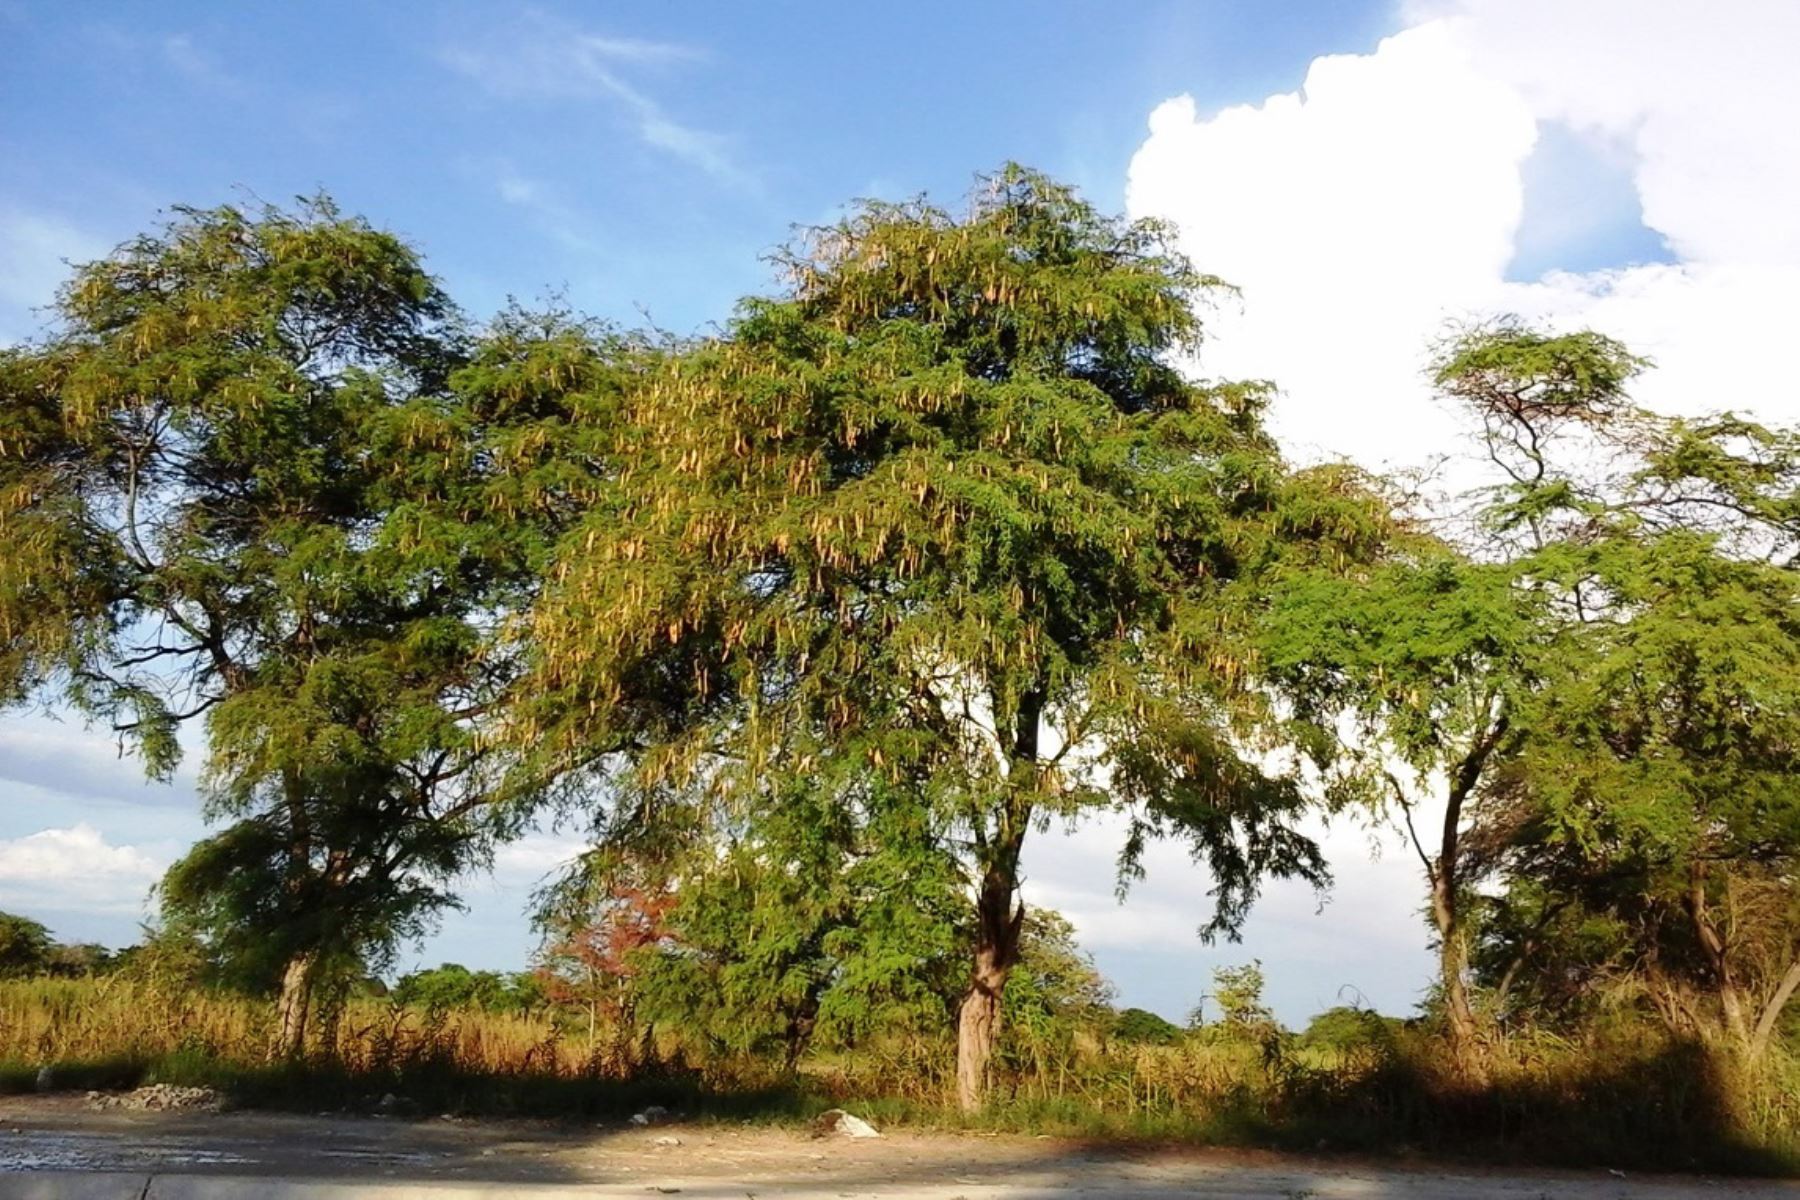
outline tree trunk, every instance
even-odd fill
[[[978,904],[978,930],[969,989],[959,1007],[956,1080],[958,1105],[965,1114],[981,1109],[987,1090],[989,1068],[1001,1025],[1002,996],[1011,969],[1017,959],[1019,935],[1025,910],[1016,897],[1016,879],[990,871]]]
[[[1037,783],[1039,730],[1044,704],[1043,694],[1032,691],[1021,697],[1016,713],[1013,743],[1008,754],[1009,775],[991,835],[979,833],[976,840],[984,874],[976,901],[976,931],[970,986],[959,1007],[956,1085],[958,1106],[965,1113],[977,1112],[984,1103],[991,1060],[1000,1032],[1004,987],[1017,957],[1025,909],[1018,896],[1020,854],[1033,809],[1032,800]]]
[[[294,1061],[304,1056],[317,957],[315,953],[307,952],[296,955],[289,960],[282,977],[278,1001],[278,1030],[271,1057],[285,1061]]]
[[[1696,937],[1705,953],[1714,982],[1724,1027],[1737,1049],[1746,1054],[1751,1053],[1753,1042],[1742,1000],[1732,968],[1728,948],[1710,918],[1706,894],[1704,868],[1696,862],[1690,872],[1690,886],[1686,904]]]
[[[1451,1049],[1459,1064],[1470,1065],[1477,1036],[1476,1022],[1467,987],[1468,954],[1461,918],[1459,886],[1459,843],[1461,812],[1465,794],[1459,787],[1453,786],[1446,809],[1439,852],[1430,872],[1432,914],[1439,941],[1439,968],[1444,997]]]
[[[1460,829],[1464,807],[1478,786],[1488,760],[1509,728],[1508,716],[1502,711],[1473,745],[1452,774],[1438,853],[1435,862],[1426,863],[1430,877],[1433,919],[1439,936],[1439,967],[1444,993],[1451,1049],[1462,1069],[1477,1083],[1485,1080],[1486,1072],[1478,1058],[1478,1028],[1467,984],[1468,950],[1460,903]]]
[[[1760,1062],[1765,1055],[1779,1017],[1800,984],[1800,958],[1796,958],[1789,966],[1773,994],[1764,1007],[1752,1036],[1749,1058],[1753,1063]]]

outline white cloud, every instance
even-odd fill
[[[137,914],[143,911],[150,887],[159,879],[167,863],[136,847],[110,845],[98,830],[84,822],[68,828],[47,829],[19,838],[0,840],[0,906],[13,911]]]
[[[1782,361],[1800,288],[1800,79],[1800,5],[1788,0],[1740,0],[1704,6],[1671,0],[1418,0],[1404,10],[1410,26],[1367,53],[1315,59],[1300,91],[1205,115],[1185,96],[1158,106],[1129,172],[1128,203],[1134,214],[1173,218],[1195,263],[1242,287],[1242,300],[1215,315],[1199,364],[1207,375],[1274,379],[1282,388],[1272,424],[1297,458],[1349,455],[1371,466],[1415,466],[1460,444],[1457,422],[1431,400],[1422,373],[1429,343],[1448,320],[1512,311],[1562,327],[1589,326],[1617,336],[1659,363],[1637,386],[1640,400],[1667,411],[1746,410],[1771,420],[1800,421],[1800,392]],[[1272,984],[1302,1005],[1313,977],[1360,984],[1359,970],[1396,982],[1428,979],[1419,863],[1401,846],[1371,864],[1363,834],[1337,829],[1325,843],[1340,882],[1324,915],[1310,918],[1306,890],[1275,885],[1252,917],[1238,959],[1261,954]],[[1625,159],[1644,224],[1663,237],[1678,261],[1508,282],[1525,200],[1522,172],[1541,128],[1554,121]],[[1042,848],[1034,863],[1044,901],[1065,906],[1098,951],[1174,952],[1205,913],[1205,878],[1174,856],[1152,860],[1150,879],[1121,909],[1104,904],[1112,850],[1080,837]]]
[[[54,215],[0,207],[0,345],[23,339],[41,327],[44,318],[33,311],[47,307],[55,298],[56,289],[70,276],[69,264],[91,260],[107,253],[108,245],[66,219]]]
[[[1174,218],[1196,262],[1243,287],[1242,312],[1224,312],[1201,359],[1208,373],[1273,378],[1285,389],[1274,415],[1276,430],[1305,458],[1345,452],[1369,464],[1413,465],[1454,443],[1454,425],[1429,400],[1420,374],[1428,343],[1445,320],[1509,310],[1567,325],[1590,325],[1621,337],[1660,363],[1639,389],[1644,401],[1670,409],[1750,408],[1775,419],[1800,416],[1800,399],[1775,363],[1800,275],[1800,84],[1788,65],[1800,43],[1800,7],[1783,0],[1750,0],[1702,9],[1679,1],[1425,0],[1408,8],[1415,24],[1369,53],[1316,59],[1301,92],[1203,117],[1185,97],[1161,105],[1132,164],[1127,198],[1134,213]],[[1625,149],[1646,224],[1665,236],[1680,262],[1508,284],[1504,278],[1521,216],[1521,171],[1540,123],[1556,121]]]
[[[566,249],[583,254],[601,253],[603,245],[586,231],[595,227],[595,222],[587,218],[563,196],[562,190],[552,183],[522,174],[509,162],[503,160],[492,165],[495,192],[503,202],[524,212],[548,236]]]
[[[623,111],[641,141],[721,180],[739,185],[750,183],[747,174],[731,159],[726,138],[679,121],[660,102],[624,77],[623,69],[652,67],[704,59],[703,51],[676,44],[592,35],[538,13],[523,21],[515,35],[449,48],[439,55],[441,61],[491,94],[501,98],[596,99],[610,101]]]
[[[42,717],[11,715],[0,721],[0,781],[22,784],[85,800],[146,802],[195,806],[197,778],[191,753],[167,785],[147,781],[141,760],[121,753],[117,744],[100,731]]]

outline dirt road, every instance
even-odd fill
[[[79,1098],[53,1096],[0,1099],[0,1200],[26,1196],[145,1200],[215,1197],[457,1196],[681,1197],[685,1200],[885,1200],[904,1197],[925,1200],[1073,1200],[1077,1196],[1248,1198],[1267,1200],[1464,1197],[1480,1200],[1800,1196],[1800,1186],[1766,1182],[1617,1176],[1610,1173],[1502,1172],[1303,1160],[1251,1153],[1101,1149],[1047,1139],[891,1132],[879,1139],[815,1138],[791,1131],[711,1125],[609,1126],[588,1129],[520,1122],[286,1116],[254,1113],[172,1114],[89,1110]]]

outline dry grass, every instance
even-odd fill
[[[647,1103],[662,1103],[697,1116],[790,1120],[845,1102],[879,1120],[934,1126],[976,1126],[1102,1138],[1152,1139],[1613,1166],[1783,1171],[1800,1159],[1800,1089],[1785,1058],[1766,1075],[1748,1078],[1725,1056],[1633,1026],[1576,1038],[1529,1032],[1499,1039],[1489,1050],[1486,1083],[1473,1085],[1427,1030],[1402,1030],[1374,1043],[1339,1050],[1299,1048],[1284,1038],[1258,1044],[1192,1037],[1170,1046],[1117,1046],[1077,1030],[1055,1037],[1014,1036],[1001,1057],[994,1102],[980,1117],[966,1120],[947,1106],[950,1040],[899,1039],[813,1056],[798,1079],[784,1080],[766,1063],[710,1058],[666,1035],[650,1046],[603,1029],[591,1042],[581,1022],[566,1027],[550,1014],[426,1013],[365,999],[348,1004],[328,1045],[317,1045],[307,1063],[275,1066],[265,1060],[273,1013],[265,1001],[115,979],[0,982],[0,1087],[29,1088],[48,1064],[63,1087],[128,1086],[148,1081],[219,1086],[250,1104],[301,1109],[366,1107],[391,1091],[426,1111],[619,1117]]]

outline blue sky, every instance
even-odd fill
[[[476,311],[559,287],[589,311],[632,321],[642,306],[662,325],[685,333],[727,314],[736,297],[768,282],[758,257],[795,223],[819,220],[854,195],[958,194],[973,172],[1016,158],[1078,182],[1115,207],[1145,115],[1158,100],[1185,90],[1212,104],[1293,86],[1313,54],[1366,46],[1387,24],[1382,6],[1339,3],[1166,3],[1119,6],[1103,27],[1093,4],[1003,2],[850,7],[830,4],[382,5],[343,3],[242,7],[211,4],[18,4],[0,19],[12,51],[0,89],[0,203],[31,212],[51,211],[102,243],[128,236],[168,203],[214,204],[247,192],[274,201],[320,189],[420,244],[463,302]]]
[[[735,298],[771,284],[761,253],[858,195],[958,197],[975,172],[1018,159],[1078,184],[1103,206],[1175,219],[1195,260],[1243,286],[1242,300],[1219,311],[1194,371],[1281,382],[1274,424],[1296,458],[1349,455],[1373,466],[1415,467],[1458,442],[1418,378],[1424,347],[1445,319],[1501,311],[1606,329],[1659,360],[1642,398],[1674,410],[1746,405],[1771,418],[1800,418],[1800,399],[1769,368],[1800,281],[1800,98],[1789,65],[1800,46],[1800,7],[1789,0],[1723,0],[1705,11],[1683,0],[1492,0],[939,3],[889,7],[786,3],[158,5],[0,1],[0,342],[30,336],[69,259],[93,257],[156,220],[159,209],[328,191],[345,207],[409,238],[472,315],[556,291],[591,314],[688,333],[728,317]],[[1429,977],[1416,862],[1390,836],[1340,822],[1327,838],[1340,883],[1325,906],[1307,890],[1273,888],[1236,948],[1198,945],[1208,882],[1173,846],[1154,853],[1149,878],[1122,908],[1111,896],[1115,831],[1103,825],[1047,835],[1027,857],[1031,898],[1067,911],[1126,1001],[1182,1016],[1217,963],[1262,958],[1278,1012],[1291,1021],[1352,995],[1404,1013]],[[172,787],[144,787],[101,735],[34,716],[0,716],[0,906],[44,917],[64,936],[127,942],[155,874],[203,829],[192,764]],[[530,887],[574,845],[546,830],[504,853],[493,877],[470,882],[471,911],[407,959],[517,968],[532,948],[520,911]]]

